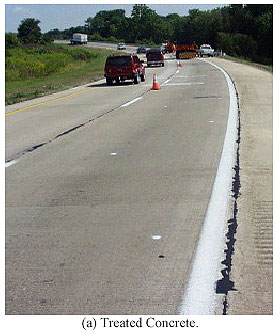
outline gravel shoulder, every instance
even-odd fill
[[[272,149],[273,139],[273,111],[272,102],[273,92],[272,87],[273,77],[271,73],[254,67],[215,57],[212,62],[224,69],[235,83],[238,92],[240,112],[241,129],[240,146],[240,195],[238,199],[238,210],[236,239],[233,252],[230,280],[234,282],[234,289],[228,293],[227,300],[228,304],[227,315],[269,315],[273,313],[273,225],[272,220],[273,204],[272,200],[273,192],[272,171],[273,159]]]

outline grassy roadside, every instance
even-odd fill
[[[229,56],[224,56],[220,58],[231,60],[238,63],[247,65],[255,67],[259,69],[265,70],[271,73],[273,73],[273,66],[271,65],[266,65],[255,63],[252,61],[247,59],[235,57]]]
[[[39,97],[98,80],[103,78],[103,70],[106,57],[114,52],[110,50],[97,49],[93,49],[63,45],[54,45],[46,49],[41,48],[39,49],[35,48],[27,50],[14,50],[6,56],[6,72],[5,95],[5,104],[8,105]]]

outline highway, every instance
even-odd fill
[[[176,59],[166,55],[165,68],[146,68],[146,81],[137,85],[128,82],[108,87],[104,80],[44,98],[6,107],[6,310],[6,314],[178,314],[189,279],[201,229],[204,222],[222,152],[227,125],[229,108],[229,92],[225,76],[221,71],[204,60],[194,59],[183,61],[184,67],[179,67]],[[151,90],[153,73],[157,75],[161,90]]]

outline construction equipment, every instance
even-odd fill
[[[185,41],[177,41],[176,44],[176,59],[186,59],[195,58],[197,54],[197,48],[195,42]]]
[[[170,53],[176,52],[175,51],[175,44],[171,42],[168,42],[165,46],[165,52]]]

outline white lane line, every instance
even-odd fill
[[[111,152],[110,155],[112,156],[116,156],[118,154],[115,152]]]
[[[164,84],[168,83],[171,79],[169,79],[165,81]]]
[[[152,237],[152,240],[159,240],[163,237],[159,235],[152,235],[151,239]]]
[[[7,168],[17,163],[17,161],[16,160],[12,160],[6,163],[5,164],[5,168]]]
[[[203,82],[188,82],[184,83],[173,83],[165,84],[165,83],[161,85],[168,86],[174,86],[189,85],[202,85],[205,83]]]
[[[191,78],[198,77],[206,77],[206,75],[178,75],[174,77],[187,77]]]
[[[122,107],[126,107],[138,101],[139,100],[140,100],[144,97],[140,97],[133,99],[133,100],[126,103],[120,106]]]
[[[221,159],[213,186],[212,192],[203,226],[201,231],[199,240],[188,284],[179,311],[180,314],[198,315],[210,315],[215,314],[215,296],[216,298],[215,288],[216,280],[220,279],[221,261],[224,255],[224,236],[226,229],[227,220],[228,204],[231,194],[232,169],[235,159],[235,144],[237,133],[238,105],[235,87],[227,73],[223,69],[213,64],[209,64],[222,71],[225,76],[228,85],[230,101],[229,104],[229,111],[227,127]]]

